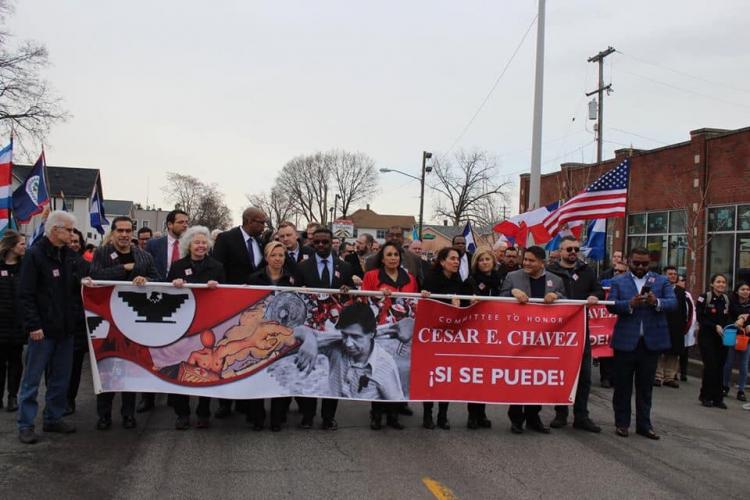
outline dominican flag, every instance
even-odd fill
[[[567,222],[575,221],[612,217],[624,217],[626,211],[629,174],[629,160],[625,159],[618,167],[605,173],[583,191],[566,202],[544,219],[543,224],[550,235],[558,233]]]
[[[467,222],[463,230],[462,234],[465,239],[466,247],[466,251],[473,254],[476,250],[476,244],[470,222]]]
[[[584,221],[570,221],[563,226],[563,229],[555,235],[553,239],[548,242],[545,248],[549,251],[558,249],[562,239],[567,236],[571,236],[575,238],[579,241],[581,240],[581,236],[584,228]]]
[[[546,206],[514,216],[501,222],[493,227],[494,231],[503,235],[510,241],[514,242],[522,247],[528,247],[528,236],[531,235],[535,245],[544,244],[550,241],[551,237],[547,231],[543,224],[544,219],[557,209],[559,202],[554,202]]]
[[[582,249],[587,258],[593,261],[600,261],[604,260],[606,239],[606,219],[597,219],[590,222],[588,228],[588,237]]]
[[[9,225],[10,220],[11,198],[12,172],[12,148],[13,144],[11,139],[11,143],[0,150],[0,237]]]
[[[46,176],[46,165],[44,152],[43,151],[28,176],[20,186],[13,192],[12,201],[13,214],[20,224],[25,224],[29,222],[33,216],[42,212],[45,206],[49,204],[49,197],[47,189]]]
[[[97,178],[97,181],[94,186],[90,201],[89,209],[90,221],[90,226],[96,229],[102,236],[105,232],[103,225],[109,225],[109,222],[106,218],[104,208],[102,202],[102,196],[101,191],[100,178]]]

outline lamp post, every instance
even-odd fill
[[[341,195],[340,194],[336,194],[334,199],[334,203],[332,213],[331,221],[334,222],[336,218],[337,201],[341,198]]]
[[[432,172],[432,166],[427,166],[426,161],[432,157],[432,152],[423,151],[421,173],[421,177],[417,177],[413,175],[396,169],[382,168],[379,169],[380,172],[385,173],[393,172],[401,174],[416,180],[420,182],[420,204],[418,228],[418,238],[422,240],[423,216],[424,197],[425,177],[426,173]]]

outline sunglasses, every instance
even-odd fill
[[[650,265],[650,261],[631,261],[631,265],[634,267],[647,267]]]
[[[571,253],[576,252],[576,253],[580,251],[580,247],[569,247],[564,249],[567,252]]]

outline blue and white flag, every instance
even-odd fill
[[[36,243],[44,236],[45,225],[45,221],[41,221],[43,222],[37,227],[32,235],[30,240],[29,247],[33,246]]]
[[[466,245],[466,251],[470,253],[474,253],[477,248],[470,222],[467,222],[462,234],[465,239]]]
[[[46,182],[46,168],[44,151],[39,158],[26,179],[13,193],[12,202],[14,215],[20,224],[25,224],[29,222],[33,216],[42,212],[45,205],[49,204],[49,197]]]
[[[89,209],[90,221],[90,226],[95,229],[102,235],[106,232],[103,227],[105,225],[109,225],[109,221],[106,219],[103,205],[101,199],[102,199],[99,178],[94,185],[93,191],[91,197]]]
[[[584,254],[589,259],[593,261],[600,261],[604,260],[606,239],[606,219],[595,219],[588,224],[588,237],[583,249]]]

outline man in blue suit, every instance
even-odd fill
[[[177,209],[167,213],[166,226],[167,235],[156,238],[152,238],[145,244],[145,251],[153,257],[154,263],[159,275],[159,281],[166,281],[166,280],[171,263],[181,258],[179,241],[181,236],[188,228],[188,216],[186,212]],[[141,413],[147,412],[153,409],[155,404],[155,394],[151,393],[142,393],[136,412]]]
[[[607,306],[610,312],[618,316],[611,343],[614,353],[614,386],[613,405],[617,436],[628,437],[631,417],[631,399],[635,380],[636,404],[636,433],[655,440],[660,438],[653,430],[650,418],[653,383],[659,354],[670,348],[670,336],[665,312],[676,309],[677,303],[673,288],[664,276],[648,271],[650,261],[648,249],[641,247],[631,249],[629,256],[629,272],[616,277],[611,281],[609,299],[615,304]]]

